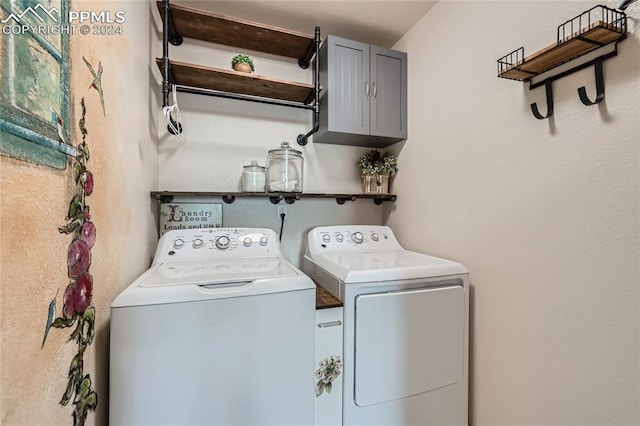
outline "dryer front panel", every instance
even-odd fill
[[[463,380],[464,369],[465,293],[462,286],[447,286],[382,293],[362,294],[355,298],[355,328],[354,403],[360,407],[408,397],[450,385]]]

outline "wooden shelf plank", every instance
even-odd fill
[[[192,87],[276,99],[309,104],[313,99],[314,86],[310,84],[300,83],[251,74],[192,64],[171,60],[169,83]],[[156,58],[157,65],[162,71],[162,58]]]
[[[583,55],[604,45],[620,40],[626,36],[622,29],[613,25],[599,21],[594,23],[587,29],[583,29],[565,38],[561,44],[554,44],[547,47],[528,56],[521,62],[503,70],[498,76],[501,77],[524,81],[528,80],[534,76],[540,74]]]
[[[170,11],[176,32],[180,36],[278,55],[299,59],[304,58],[307,51],[313,47],[314,36],[285,29],[236,18],[232,18],[206,11],[190,8],[182,5],[170,4]],[[157,5],[162,18],[162,3],[158,0]]]
[[[327,290],[315,281],[314,282],[316,285],[316,309],[325,309],[339,307],[343,306],[343,303],[339,299],[335,297]]]

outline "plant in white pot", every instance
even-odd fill
[[[232,68],[236,71],[242,72],[249,73],[253,72],[255,70],[254,65],[252,60],[249,56],[240,54],[233,57],[231,62]]]
[[[397,156],[390,153],[382,153],[377,150],[373,150],[362,155],[358,162],[361,171],[363,190],[364,194],[389,194],[389,181],[391,174],[397,171]]]

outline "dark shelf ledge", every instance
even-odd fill
[[[188,7],[182,5],[170,4],[171,20],[176,37],[185,37],[278,55],[299,59],[304,59],[313,48],[314,36],[310,34],[306,34],[242,19],[230,17]],[[162,17],[162,2],[158,1],[157,6]]]
[[[259,97],[295,102],[302,105],[308,104],[313,98],[314,86],[310,84],[300,83],[272,78],[260,75],[243,73],[231,70],[226,70],[170,60],[169,65],[169,83],[194,88],[198,88]],[[157,67],[162,71],[162,58],[156,58]]]
[[[316,282],[316,309],[326,309],[331,308],[342,307],[343,303],[339,299],[335,297],[327,290]]]
[[[301,193],[277,192],[251,193],[253,192],[195,192],[173,191],[151,191],[151,197],[162,202],[173,202],[175,198],[215,198],[220,197],[225,203],[229,204],[234,202],[236,198],[268,198],[272,204],[277,204],[281,201],[291,204],[300,199],[316,199],[327,198],[336,199],[337,204],[343,204],[347,201],[354,201],[358,199],[371,199],[378,205],[386,201],[395,201],[398,197],[393,194],[355,194]]]

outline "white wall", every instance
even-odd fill
[[[180,191],[241,191],[240,178],[243,166],[254,160],[265,166],[268,151],[279,147],[281,141],[287,141],[296,149],[302,151],[304,159],[304,193],[361,193],[361,183],[356,159],[369,148],[315,144],[312,137],[308,145],[301,147],[296,142],[297,135],[308,132],[312,127],[312,111],[205,96],[177,93],[186,140],[180,141],[167,133],[165,123],[159,122],[159,190]],[[298,265],[303,235],[314,226],[334,224],[382,224],[383,207],[374,205],[371,200],[362,200],[340,206],[333,200],[305,200],[290,206],[282,244],[288,259]],[[248,54],[253,58],[256,69],[255,73],[278,79],[307,83],[312,83],[312,68],[304,70],[298,67],[297,60],[184,38],[184,45],[176,47],[170,45],[170,59],[230,70],[231,57],[239,53]],[[270,227],[279,232],[275,207],[266,199],[237,201],[233,204],[224,205],[224,226]],[[155,55],[161,57],[161,46],[158,42]],[[160,71],[153,70],[159,83]]]
[[[496,59],[523,44],[528,54],[555,42],[556,26],[598,3],[592,2],[443,2],[439,2],[395,47],[409,53],[409,140],[398,145],[400,170],[394,183],[399,200],[388,212],[388,221],[406,247],[461,261],[470,269],[472,285],[471,342],[471,423],[475,425],[639,425],[639,342],[640,178],[640,2],[629,7],[629,38],[619,44],[619,55],[604,62],[606,100],[601,106],[583,107],[575,89],[584,84],[594,98],[593,67],[553,82],[556,112],[551,120],[539,121],[532,116],[528,105],[537,100],[545,113],[544,88],[531,91],[523,83],[496,78]],[[615,7],[619,1],[604,2]]]

